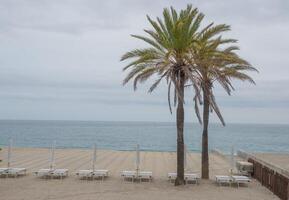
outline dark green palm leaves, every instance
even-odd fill
[[[198,85],[199,83],[198,73],[189,59],[191,50],[196,40],[202,19],[205,18],[203,14],[198,12],[196,8],[194,10],[190,4],[185,10],[181,10],[179,15],[174,8],[168,9],[164,9],[163,14],[163,19],[158,18],[154,20],[147,16],[148,20],[152,27],[152,30],[145,30],[147,36],[132,35],[132,37],[145,41],[149,46],[148,48],[132,50],[123,55],[121,61],[129,59],[132,60],[123,70],[129,70],[129,72],[123,83],[125,84],[131,80],[133,80],[134,89],[137,89],[137,84],[145,81],[153,75],[157,75],[158,77],[156,81],[152,85],[149,90],[150,93],[156,88],[163,79],[165,79],[168,85],[169,102],[170,110],[171,110],[170,98],[171,90],[172,89],[174,93],[176,103],[180,88],[179,87],[181,78],[187,84]]]
[[[234,52],[239,49],[238,47],[233,45],[238,40],[230,39],[224,39],[219,35],[230,30],[230,26],[223,24],[215,26],[211,24],[206,28],[197,37],[197,42],[192,49],[193,60],[196,65],[197,69],[200,73],[201,77],[201,83],[198,89],[203,91],[203,95],[206,95],[209,100],[210,106],[215,112],[221,121],[224,126],[225,123],[215,100],[213,92],[213,87],[215,80],[219,83],[229,95],[234,88],[232,84],[232,79],[236,79],[244,81],[248,81],[251,83],[255,83],[251,77],[245,73],[248,71],[258,71],[253,67],[245,60],[240,57]],[[199,98],[195,98],[196,103],[200,103]]]
[[[123,82],[125,84],[132,80],[135,90],[138,84],[144,82],[151,77],[158,77],[148,90],[152,92],[160,83],[164,78],[168,85],[168,101],[171,112],[171,89],[173,92],[174,100],[174,104],[176,104],[179,91],[180,80],[184,78],[186,86],[192,86],[195,93],[195,110],[199,120],[201,122],[198,106],[201,101],[201,92],[204,84],[209,84],[209,91],[205,95],[209,95],[211,109],[216,112],[223,124],[224,122],[215,100],[212,89],[214,81],[217,81],[225,90],[229,95],[233,89],[231,81],[233,79],[247,80],[254,83],[251,77],[244,73],[248,70],[256,70],[249,63],[238,56],[235,52],[239,47],[232,45],[238,41],[231,39],[222,39],[221,34],[230,30],[229,26],[224,24],[216,25],[212,23],[202,29],[200,28],[204,15],[190,5],[185,9],[178,12],[173,8],[163,10],[163,18],[157,18],[154,20],[147,16],[147,18],[151,26],[151,30],[144,30],[147,36],[132,35],[132,37],[142,40],[148,44],[148,48],[138,49],[133,50],[126,53],[122,56],[121,61],[131,60],[123,69],[129,71]]]

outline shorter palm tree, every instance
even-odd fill
[[[201,79],[200,89],[202,92],[203,99],[195,98],[196,104],[203,103],[203,116],[202,151],[202,178],[206,179],[209,178],[209,166],[208,143],[208,134],[209,114],[210,110],[215,111],[222,124],[225,126],[225,123],[217,104],[213,93],[214,83],[217,82],[224,88],[226,92],[230,95],[234,88],[232,84],[232,79],[236,79],[249,82],[255,84],[254,80],[250,76],[245,73],[248,71],[258,71],[245,60],[240,57],[234,52],[239,49],[237,46],[232,46],[232,43],[236,43],[237,41],[233,39],[222,39],[220,34],[230,30],[228,25],[223,24],[215,26],[211,24],[198,34],[197,41],[198,41],[192,49],[193,60],[202,78]],[[225,45],[225,48],[221,48]]]

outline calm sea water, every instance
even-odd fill
[[[10,121],[0,121],[0,146],[7,146],[10,137],[13,139],[14,146],[25,147],[50,147],[53,141],[56,140],[56,144],[58,148],[91,148],[95,142],[98,148],[120,150],[133,150],[136,144],[139,143],[141,150],[160,151],[176,151],[176,128],[174,123],[134,122],[104,122],[82,121]],[[260,152],[289,152],[289,125],[270,125],[248,124],[228,124],[225,128],[217,124],[211,124],[209,131],[209,143],[210,149],[216,148],[228,153],[233,145],[237,149]],[[201,126],[197,124],[185,124],[185,142],[189,150],[194,151],[200,151],[201,147]]]

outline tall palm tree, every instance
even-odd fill
[[[172,112],[171,103],[171,90],[173,91],[174,101],[174,105],[177,106],[176,118],[177,134],[177,178],[174,185],[180,185],[185,184],[184,179],[184,138],[183,134],[184,124],[184,109],[185,85],[189,84],[193,85],[195,90],[199,90],[197,86],[200,82],[195,66],[188,60],[190,56],[192,46],[194,45],[200,24],[204,17],[204,15],[190,5],[188,5],[186,9],[182,10],[178,13],[172,6],[170,9],[165,8],[163,11],[163,18],[158,18],[154,20],[147,16],[147,18],[152,28],[151,30],[143,30],[149,35],[147,36],[132,35],[132,37],[142,40],[148,44],[148,48],[137,49],[127,52],[122,56],[121,61],[129,59],[134,59],[123,70],[130,70],[123,82],[125,84],[132,80],[135,91],[137,88],[137,84],[145,81],[154,75],[158,77],[149,89],[151,93],[160,83],[164,78],[168,86],[168,101],[170,112]],[[196,91],[197,97],[200,92]]]
[[[202,78],[201,79],[200,90],[202,91],[203,101],[202,99],[203,107],[203,119],[202,148],[202,178],[207,179],[209,178],[209,167],[208,144],[208,132],[209,116],[210,110],[215,111],[215,112],[225,127],[225,123],[214,97],[213,91],[214,83],[217,82],[222,86],[229,95],[234,88],[232,84],[232,79],[237,79],[255,84],[254,80],[250,76],[246,74],[246,71],[258,71],[245,60],[240,57],[234,52],[239,49],[237,46],[232,46],[232,43],[236,43],[237,41],[233,39],[223,39],[219,34],[229,31],[230,27],[224,24],[214,26],[213,24],[210,24],[200,32],[197,38],[197,42],[192,49],[193,59]],[[196,103],[201,103],[201,99],[195,98]]]

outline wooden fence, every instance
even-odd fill
[[[274,166],[259,159],[254,156],[244,152],[238,152],[238,155],[244,158],[244,155],[247,160],[253,164],[254,170],[252,177],[259,181],[262,185],[266,187],[276,195],[282,200],[289,200],[289,179],[288,172],[276,166]]]

